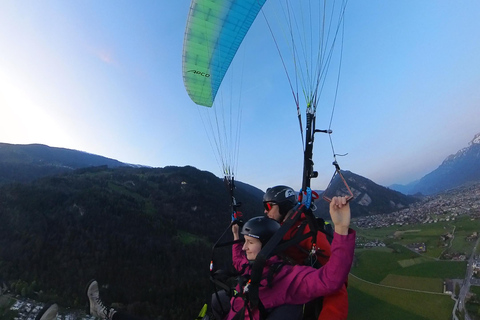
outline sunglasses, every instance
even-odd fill
[[[270,211],[276,203],[274,202],[264,202],[263,205],[264,203],[264,207],[266,211]]]

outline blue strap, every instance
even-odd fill
[[[310,187],[307,187],[305,195],[302,191],[302,189],[301,188],[299,193],[302,194],[302,204],[308,209],[309,209],[312,202],[312,191]]]

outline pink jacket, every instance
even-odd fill
[[[271,289],[267,285],[267,281],[264,277],[260,282],[259,295],[260,299],[266,309],[274,308],[286,304],[293,305],[304,304],[316,298],[334,293],[340,289],[346,280],[352,264],[355,244],[355,231],[350,229],[348,235],[340,235],[335,232],[331,247],[331,255],[327,264],[319,269],[306,266],[294,265],[296,266],[286,265],[273,277]],[[232,250],[233,265],[238,271],[242,271],[242,266],[249,263],[242,249],[242,244],[234,244]],[[238,297],[231,300],[231,309],[226,319],[231,320],[244,305],[243,298]],[[266,265],[263,271],[264,276],[268,275],[269,266],[277,262],[281,261],[279,257],[275,256],[267,260]],[[261,319],[257,308],[253,313],[253,320]],[[243,274],[250,274],[251,270],[249,265]],[[245,311],[245,319],[249,320],[248,311]],[[237,286],[237,291],[244,290]]]

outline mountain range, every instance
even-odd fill
[[[84,152],[69,149],[48,147],[49,146],[38,144],[31,144],[27,145],[0,143],[0,185],[12,182],[29,182],[41,177],[72,171],[81,168],[104,165],[113,168],[127,165],[116,160]]]
[[[450,189],[461,186],[467,183],[480,181],[480,133],[477,133],[469,143],[467,147],[460,150],[456,153],[447,157],[438,168],[424,176],[419,180],[413,182],[406,185],[393,185],[389,188],[411,195],[415,194],[432,195]]]
[[[397,191],[389,189],[377,184],[371,180],[356,174],[349,171],[341,171],[343,176],[354,197],[350,204],[352,213],[352,217],[357,217],[371,215],[388,213],[400,210],[407,207],[419,199],[412,196],[408,196]],[[341,179],[336,179],[328,186],[334,190],[332,196],[342,196],[350,194]],[[322,199],[323,193],[320,198],[314,202],[319,209],[317,215],[325,219],[329,219],[328,208],[328,203]]]
[[[417,198],[410,195],[430,195],[463,185],[469,182],[480,181],[480,132],[470,142],[467,147],[446,158],[438,168],[417,181],[404,185],[393,185],[387,188],[381,186],[366,178],[349,171],[344,171],[343,174],[355,197],[351,204],[353,216],[360,216],[383,213],[387,213],[401,209],[415,202]],[[129,167],[133,168],[142,166],[128,164],[101,156],[79,151],[61,148],[55,148],[39,144],[19,145],[0,143],[0,185],[16,182],[21,183],[31,182],[39,178],[63,173],[72,172],[77,169],[102,166],[110,168]],[[256,195],[257,201],[261,201],[262,193],[259,189],[237,180],[236,186],[245,190],[249,190]],[[328,219],[328,204],[322,200],[317,200],[316,204],[319,209],[316,214]],[[342,185],[331,186],[340,194],[346,194],[347,190],[342,190]]]
[[[209,298],[208,266],[212,259],[222,267],[229,260],[229,250],[212,253],[212,246],[225,231],[224,241],[229,239],[228,228],[231,214],[230,199],[222,180],[211,173],[190,166],[157,168],[135,166],[84,152],[38,145],[18,145],[0,144],[0,274],[12,292],[42,301],[58,301],[61,305],[78,307],[83,305],[83,285],[93,278],[106,285],[102,291],[107,302],[115,302],[131,313],[146,317],[157,317],[160,313],[167,319],[176,319],[193,318],[198,310]],[[418,199],[381,186],[366,178],[347,171],[341,171],[343,176],[355,198],[351,202],[353,217],[396,211],[408,206]],[[235,192],[245,219],[262,214],[262,190],[237,180]],[[342,179],[334,179],[328,191],[342,196],[349,193]],[[328,204],[321,197],[315,201],[317,215],[328,219]]]
[[[140,172],[148,167],[135,166],[100,156],[70,149],[56,148],[38,144],[26,145],[15,145],[0,143],[0,185],[6,185],[10,183],[26,183],[34,181],[39,178],[75,172],[75,170],[98,167],[100,171],[104,168],[116,169],[122,167],[137,168]],[[415,198],[404,195],[398,192],[381,186],[370,180],[349,171],[343,172],[356,198],[351,202],[353,217],[381,213],[388,213],[403,208],[414,202]],[[244,192],[249,192],[253,195],[257,202],[261,202],[263,194],[260,190],[246,183],[236,181],[236,187]],[[322,200],[315,203],[319,209],[316,214],[328,219],[328,204]],[[342,186],[334,184],[330,187],[336,190],[338,195],[342,195]],[[178,168],[177,171],[187,171],[192,173],[193,167],[186,169]],[[260,205],[256,212],[262,213]]]

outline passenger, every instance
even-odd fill
[[[316,249],[314,254],[312,254],[313,237],[309,237],[296,244],[289,247],[283,253],[289,260],[295,264],[319,267],[326,264],[331,254],[331,249],[330,244],[325,233],[318,230],[316,236],[315,243]],[[306,305],[304,319],[333,320],[346,320],[348,315],[348,295],[345,283],[337,292],[317,299]],[[263,200],[266,215],[282,224],[288,218],[290,210],[297,204],[297,197],[294,190],[288,186],[280,185],[268,189],[264,195]],[[295,223],[287,232],[283,238],[284,242],[298,236],[300,231],[303,236],[311,232],[310,226],[307,222],[306,216],[302,213],[301,217]]]
[[[261,303],[267,312],[281,306],[290,305],[302,305],[316,298],[332,294],[343,288],[352,264],[355,242],[355,231],[349,228],[350,222],[350,207],[345,197],[334,197],[330,205],[330,213],[335,229],[330,258],[326,264],[318,269],[309,266],[291,265],[285,264],[277,255],[268,259],[264,267],[258,292]],[[252,270],[251,262],[255,260],[262,247],[280,227],[280,223],[266,217],[255,217],[246,222],[241,231],[245,239],[244,245],[234,244],[232,250],[233,263],[237,271],[241,271],[246,280],[251,274]],[[260,319],[260,312],[258,308],[252,309],[248,300],[234,296],[231,300],[231,307],[227,319],[256,319]],[[239,239],[239,225],[232,225],[232,232],[235,240]],[[245,285],[237,285],[237,291],[242,293],[249,284],[247,280]]]

